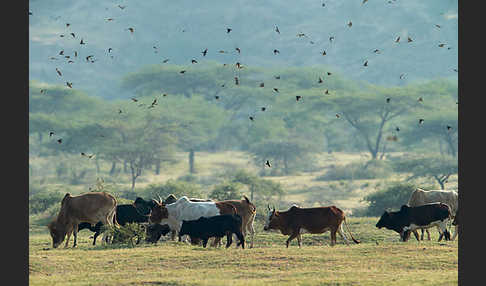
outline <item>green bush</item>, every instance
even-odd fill
[[[128,223],[123,226],[106,226],[106,230],[108,235],[112,236],[112,242],[116,244],[127,244],[132,247],[135,245],[134,242],[135,237],[139,241],[144,241],[146,236],[145,228],[141,224],[135,223]]]
[[[209,196],[211,199],[220,201],[225,200],[237,200],[241,199],[243,194],[241,190],[242,186],[242,184],[237,182],[224,182],[214,187]]]
[[[51,191],[44,190],[36,192],[35,194],[29,196],[29,214],[37,214],[45,211],[55,204],[60,204],[62,199],[65,194],[57,191]]]
[[[391,175],[393,170],[389,162],[381,160],[371,160],[367,162],[352,163],[342,166],[337,166],[333,165],[329,168],[325,174],[316,178],[316,180],[320,181],[341,180],[368,179],[387,178]]]
[[[395,182],[390,184],[384,189],[378,191],[368,195],[364,197],[365,201],[369,202],[369,206],[361,214],[367,216],[381,216],[386,209],[390,209],[396,212],[402,205],[407,204],[411,194],[416,188],[415,184],[399,182]]]

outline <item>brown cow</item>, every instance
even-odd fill
[[[66,193],[61,203],[61,208],[58,215],[48,226],[53,242],[53,248],[57,248],[63,241],[66,235],[68,235],[65,246],[66,248],[70,239],[71,233],[74,233],[74,248],[77,244],[77,238],[78,224],[82,222],[87,222],[94,225],[100,222],[104,225],[113,226],[116,210],[116,199],[110,194],[103,192],[90,192],[75,196],[71,196],[71,193]],[[105,242],[108,237],[104,233],[102,241]]]
[[[242,196],[245,198],[241,200],[230,200],[220,201],[228,203],[232,205],[236,208],[237,214],[241,216],[242,220],[242,228],[241,232],[245,238],[247,232],[250,232],[251,238],[250,248],[253,248],[253,244],[255,231],[253,226],[254,220],[256,213],[256,208],[254,204],[250,202],[250,200],[246,196]]]
[[[305,232],[316,234],[324,233],[329,230],[331,231],[331,246],[334,246],[336,242],[336,233],[337,231],[344,240],[347,245],[348,241],[342,229],[342,222],[344,221],[351,237],[356,244],[361,243],[353,237],[347,225],[343,211],[335,206],[307,208],[301,208],[295,205],[286,211],[276,211],[274,207],[272,211],[268,206],[268,215],[264,230],[268,231],[272,229],[279,230],[285,235],[290,235],[286,242],[287,249],[291,240],[297,238],[299,247],[301,247],[301,234]]]

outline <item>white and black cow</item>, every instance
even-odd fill
[[[428,228],[436,226],[440,233],[439,242],[444,235],[446,240],[450,240],[450,234],[447,228],[447,224],[451,217],[451,212],[449,206],[443,203],[432,203],[410,208],[408,205],[402,205],[401,209],[397,212],[391,212],[385,211],[375,226],[380,229],[384,227],[388,229],[393,230],[399,233],[402,241],[407,241],[412,231],[422,228]],[[419,241],[418,235],[415,231],[414,234]]]
[[[203,240],[203,247],[206,247],[209,238],[214,237],[221,238],[226,235],[227,238],[226,249],[232,244],[232,234],[234,233],[239,239],[237,246],[241,245],[243,249],[245,245],[245,240],[242,231],[242,218],[237,214],[234,215],[226,214],[224,215],[220,215],[209,217],[201,217],[197,220],[183,221],[181,228],[179,232],[179,237],[183,235],[188,235],[192,238],[198,238]]]
[[[183,221],[196,220],[202,217],[210,217],[225,214],[237,214],[236,208],[232,204],[225,202],[191,202],[185,195],[172,204],[165,205],[161,202],[156,202],[156,204],[153,208],[148,221],[153,224],[168,224],[171,230],[175,230],[179,234]],[[181,236],[179,236],[180,241]]]

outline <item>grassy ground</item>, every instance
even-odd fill
[[[405,243],[398,241],[398,234],[388,230],[379,230],[374,226],[378,218],[358,218],[348,217],[347,222],[355,238],[361,240],[360,244],[345,245],[340,237],[335,247],[329,247],[330,237],[328,233],[317,235],[303,234],[303,248],[298,248],[296,239],[289,248],[285,248],[286,236],[271,232],[263,232],[261,223],[256,224],[255,248],[251,249],[221,248],[204,248],[183,243],[168,241],[160,241],[155,245],[144,244],[133,247],[121,245],[91,246],[90,231],[84,230],[78,235],[78,248],[72,249],[72,237],[69,248],[51,249],[52,242],[44,226],[33,227],[29,240],[29,285],[269,285],[449,285],[458,285],[458,247],[457,240],[453,242],[437,242],[437,230],[431,230],[432,240],[418,242],[413,239]]]

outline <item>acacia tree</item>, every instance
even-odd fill
[[[420,177],[424,177],[433,179],[439,184],[441,189],[445,189],[445,185],[447,182],[450,176],[458,173],[458,164],[457,159],[451,156],[433,156],[429,155],[424,157],[414,158],[402,161],[398,164],[398,168],[411,174],[407,179],[407,181]]]
[[[423,108],[417,100],[418,96],[415,89],[407,88],[384,88],[373,86],[369,86],[365,92],[343,91],[335,91],[332,96],[321,97],[313,109],[324,110],[333,112],[332,116],[337,115],[335,120],[343,120],[351,126],[355,131],[358,138],[363,141],[366,149],[370,154],[372,159],[383,159],[386,152],[384,135],[387,130],[390,123],[395,121],[400,117],[408,114],[408,112]]]

